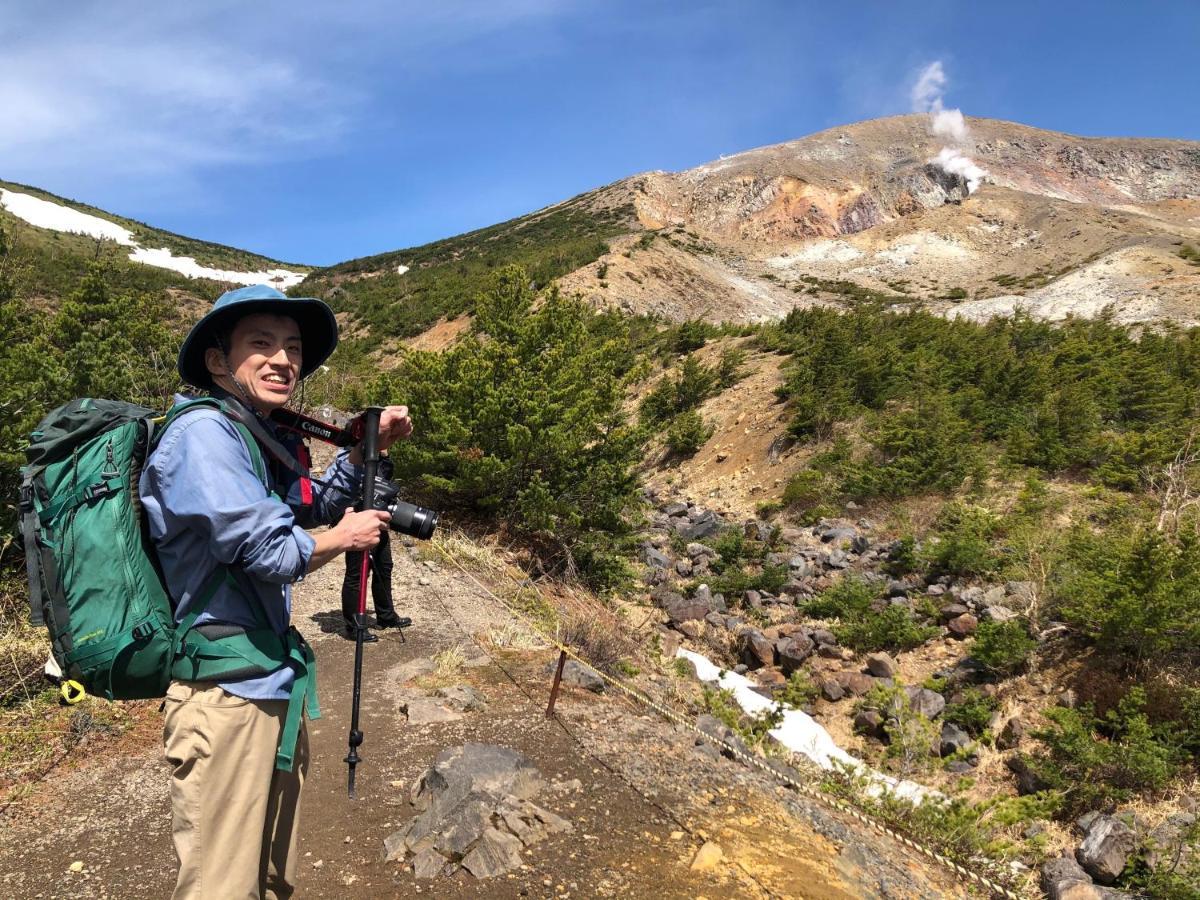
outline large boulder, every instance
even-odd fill
[[[859,733],[883,741],[887,740],[884,715],[877,709],[863,709],[856,713],[853,722],[854,730]]]
[[[843,550],[832,550],[825,559],[826,566],[831,569],[844,569],[849,568],[850,564],[849,556]]]
[[[479,879],[505,874],[522,865],[520,851],[549,836],[574,829],[570,822],[532,803],[532,797],[544,786],[540,775],[529,760],[517,751],[493,745],[469,744],[443,751],[414,786],[410,799],[419,814],[384,840],[384,860],[411,859],[416,878],[433,878],[456,870],[460,866]]]
[[[905,687],[910,709],[929,719],[933,719],[942,713],[946,705],[945,697],[939,693],[928,689],[915,686]]]
[[[643,546],[641,553],[641,557],[644,563],[652,568],[661,569],[668,569],[672,564],[670,558],[652,546]]]
[[[822,529],[819,536],[823,543],[838,545],[849,545],[858,535],[856,530],[851,527],[832,527]]]
[[[999,604],[995,604],[984,608],[980,612],[979,619],[983,621],[989,621],[999,623],[1006,622],[1018,618],[1018,614],[1007,607]]]
[[[413,787],[411,801],[417,809],[423,811],[452,797],[464,797],[473,791],[483,791],[497,796],[510,795],[528,799],[536,795],[543,786],[543,781],[533,762],[516,750],[495,745],[469,743],[443,751]]]
[[[815,644],[810,637],[802,633],[798,633],[785,640],[781,640],[777,646],[780,666],[784,674],[788,675],[800,668],[803,664],[812,654],[815,648]]]
[[[696,541],[715,535],[720,531],[722,523],[713,511],[709,510],[698,511],[693,509],[689,511],[686,519],[672,519],[672,526],[678,535],[685,541]]]
[[[788,676],[799,668],[812,653],[817,646],[808,635],[798,634],[779,642],[779,666]]]
[[[1041,885],[1050,900],[1114,900],[1128,895],[1112,889],[1095,885],[1085,871],[1071,857],[1057,857],[1046,862],[1041,869]]]
[[[1017,716],[1010,717],[1001,729],[996,741],[996,747],[1001,750],[1009,750],[1017,748],[1025,734],[1026,728],[1022,719]]]
[[[775,659],[775,646],[774,642],[757,629],[747,629],[739,638],[739,655],[743,662],[751,669],[755,669],[774,665]]]
[[[866,659],[866,670],[873,676],[881,678],[893,678],[897,671],[898,665],[895,659],[885,652],[879,652],[868,655]]]
[[[981,607],[989,607],[1000,604],[1006,599],[1006,589],[1002,586],[995,586],[985,591],[979,601]]]
[[[591,669],[572,659],[567,659],[564,665],[562,677],[563,683],[590,691],[594,693],[603,693],[606,687],[606,682]],[[557,660],[547,665],[547,671],[552,673],[556,669]]]
[[[943,757],[951,756],[968,748],[972,742],[968,733],[960,727],[948,722],[942,722],[939,744],[939,755]]]
[[[659,596],[659,600],[671,623],[677,625],[685,622],[703,620],[706,615],[712,611],[711,600],[706,601],[703,597],[686,598],[678,593],[670,592],[665,592]]]
[[[1018,753],[1005,760],[1005,766],[1017,776],[1017,788],[1018,794],[1025,796],[1049,789],[1051,785],[1030,766],[1028,760],[1022,755]]]
[[[866,695],[874,686],[875,682],[872,677],[861,672],[849,671],[835,672],[832,677],[842,688],[846,694],[857,697]]]
[[[978,626],[978,619],[969,613],[964,613],[954,618],[947,622],[947,628],[952,636],[959,639],[964,639],[974,634]]]
[[[1123,871],[1136,845],[1136,836],[1133,830],[1117,818],[1107,815],[1095,816],[1091,822],[1083,842],[1075,851],[1076,860],[1093,879],[1102,884],[1111,884]]]

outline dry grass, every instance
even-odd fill
[[[509,650],[521,652],[547,650],[550,645],[537,634],[527,627],[514,623],[507,623],[501,626],[489,629],[484,636],[484,641],[492,648],[498,650]]]
[[[584,615],[578,612],[572,612],[562,617],[558,631],[558,639],[575,651],[599,670],[611,675],[621,674],[621,663],[637,657],[639,646],[622,630],[614,629],[611,624],[593,616]]]
[[[433,657],[435,668],[433,672],[415,679],[415,683],[420,687],[426,690],[431,690],[456,684],[462,681],[461,671],[467,658],[462,648],[456,645],[448,648],[440,652]]]

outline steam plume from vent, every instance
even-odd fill
[[[987,173],[962,151],[969,142],[969,130],[960,108],[946,109],[943,101],[947,80],[942,63],[938,60],[927,65],[920,73],[911,91],[911,100],[914,111],[928,113],[930,132],[948,142],[930,162],[948,173],[962,177],[966,181],[968,193],[974,193]]]

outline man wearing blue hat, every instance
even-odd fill
[[[304,504],[296,503],[295,460],[284,459],[268,415],[286,404],[302,380],[329,358],[337,343],[337,323],[329,307],[317,298],[292,298],[263,285],[226,292],[187,335],[177,365],[183,380],[221,400],[225,409],[199,405],[170,420],[142,474],[139,489],[178,622],[211,640],[268,629],[279,636],[279,662],[228,673],[220,682],[173,680],[167,692],[164,740],[172,775],[173,839],[181,863],[174,897],[287,897],[294,891],[300,791],[309,765],[307,735],[302,712],[305,695],[315,704],[311,651],[290,625],[291,584],[343,553],[373,549],[387,527],[387,512],[347,510],[359,494],[361,476],[359,450],[343,451],[319,483],[306,484]],[[413,431],[406,407],[390,406],[381,415],[379,445],[382,449]],[[335,523],[332,528],[313,536],[301,526]]]

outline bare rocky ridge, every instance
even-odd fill
[[[601,190],[631,198],[643,225],[660,238],[617,240],[608,255],[563,279],[563,284],[598,304],[681,319],[756,320],[778,318],[795,305],[845,301],[854,286],[874,291],[900,305],[919,303],[941,312],[981,319],[1023,309],[1051,320],[1073,315],[1094,316],[1111,304],[1119,322],[1200,321],[1200,270],[1177,253],[1182,245],[1200,240],[1200,145],[1187,141],[1078,137],[995,120],[969,119],[972,158],[989,173],[981,187],[968,196],[966,180],[931,163],[941,145],[922,116],[902,116],[869,121],[742,153],[680,173],[650,172]]]

